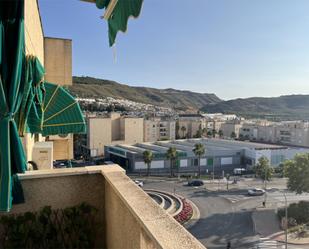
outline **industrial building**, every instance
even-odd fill
[[[167,141],[163,141],[151,143],[138,143],[131,145],[117,145],[105,146],[105,155],[107,159],[119,164],[129,172],[134,173],[143,172],[148,169],[143,160],[143,151],[148,150],[153,152],[154,158],[151,164],[151,169],[152,173],[168,173],[170,170],[170,162],[166,156],[167,150],[171,147],[176,147],[178,154],[176,165],[180,173],[191,173],[197,171],[198,159],[192,151],[196,143],[200,143],[204,144],[206,151],[205,155],[201,157],[201,170],[203,174],[210,173],[214,170],[216,174],[223,172],[231,172],[235,168],[241,168],[251,169],[257,162],[260,157],[264,156],[268,158],[272,166],[277,166],[285,160],[292,158],[295,154],[309,152],[308,148],[298,148],[283,146],[258,143],[247,142],[231,140],[215,139],[209,139],[204,138],[200,139],[194,139]]]

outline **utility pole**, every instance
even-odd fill
[[[287,200],[286,193],[284,193],[285,203],[285,218],[286,222],[285,231],[285,249],[289,248],[288,247],[288,213]]]
[[[214,168],[215,170],[214,165],[214,161],[213,164],[213,183],[215,179],[215,175]]]

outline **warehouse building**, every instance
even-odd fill
[[[170,162],[166,157],[167,150],[171,147],[176,147],[178,154],[176,165],[180,173],[190,173],[197,171],[198,159],[192,151],[196,143],[200,143],[204,144],[206,151],[205,155],[201,157],[201,169],[203,174],[210,173],[214,170],[216,174],[223,172],[232,172],[234,168],[242,168],[251,169],[257,163],[259,158],[263,156],[268,158],[272,166],[277,166],[285,160],[290,159],[297,153],[309,152],[309,148],[295,148],[284,146],[247,142],[231,140],[215,139],[209,139],[203,138],[201,139],[194,139],[167,141],[163,141],[151,143],[138,143],[131,145],[119,145],[105,146],[105,155],[107,159],[119,164],[129,172],[133,173],[144,172],[148,169],[143,160],[143,151],[148,150],[153,152],[154,158],[151,164],[151,169],[152,173],[168,173],[170,170]]]

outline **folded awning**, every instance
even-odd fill
[[[45,95],[42,108],[43,108],[42,131],[42,136],[52,135],[74,133],[84,133],[86,130],[86,126],[84,118],[82,112],[78,103],[76,100],[64,87],[50,83],[46,82],[44,83],[45,91]]]
[[[128,19],[131,17],[137,18],[141,11],[143,0],[82,0],[84,1],[96,3],[96,6],[100,9],[106,9],[103,17],[107,20],[108,24],[109,34],[109,45],[112,46],[115,42],[118,31],[126,32],[127,28]]]

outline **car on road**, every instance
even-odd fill
[[[249,189],[248,191],[248,195],[253,196],[261,196],[265,194],[265,190],[259,188],[255,188],[253,189]]]
[[[144,183],[142,182],[144,181],[134,180],[135,184],[136,184],[140,187],[143,187]]]
[[[203,186],[204,184],[205,183],[201,180],[192,180],[188,182],[188,186]]]

